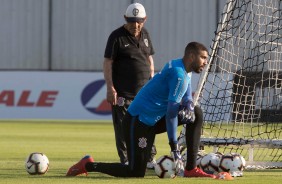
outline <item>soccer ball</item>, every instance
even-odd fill
[[[198,153],[197,155],[196,162],[196,166],[200,168],[200,164],[202,159],[204,156],[204,155]]]
[[[244,158],[240,154],[234,153],[230,153],[232,154],[227,154],[222,156],[219,166],[219,171],[222,172],[228,172],[233,176],[243,176],[243,171],[246,165],[246,162]]]
[[[204,155],[201,160],[200,163],[200,168],[205,171],[208,172],[213,172],[211,173],[218,172],[219,172],[219,165],[222,155],[217,153],[209,153],[205,155]]]
[[[176,174],[174,168],[174,162],[172,157],[165,155],[163,156],[162,156],[156,161],[157,163],[154,167],[155,172],[158,177],[161,178],[175,178],[176,176]]]
[[[198,153],[197,155],[196,162],[196,166],[199,167],[200,167],[200,163],[203,156],[202,154]],[[186,166],[187,156],[187,152],[185,151],[182,155],[182,159],[184,167]]]
[[[25,163],[25,167],[27,172],[32,175],[40,175],[44,174],[48,171],[49,165],[49,161],[46,155],[42,153],[40,153],[34,152],[36,153],[31,153],[27,158]]]

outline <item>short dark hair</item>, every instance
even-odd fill
[[[205,51],[208,52],[208,49],[202,44],[198,42],[191,42],[189,43],[188,43],[187,47],[186,45],[184,56],[189,56],[191,54],[198,54],[200,50],[201,51]]]

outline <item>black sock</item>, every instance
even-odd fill
[[[128,171],[128,165],[124,165],[120,163],[111,163],[93,162],[87,162],[85,166],[86,171],[91,172],[98,172],[106,174],[117,177],[128,177],[132,174]]]
[[[185,169],[187,170],[191,170],[195,168],[196,166],[196,162],[198,151],[200,144],[200,138],[202,129],[203,121],[203,114],[201,109],[197,106],[196,106],[194,110],[195,112],[196,118],[194,123],[188,124],[186,126],[186,136],[187,154],[187,159]]]
[[[87,164],[86,162],[85,169],[89,172],[94,172],[96,170],[97,166],[98,163],[88,162]]]

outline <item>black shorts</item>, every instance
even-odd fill
[[[126,113],[123,120],[123,124],[127,149],[128,158],[129,164],[129,171],[131,176],[136,177],[144,177],[145,175],[147,163],[150,158],[151,152],[152,147],[155,139],[155,127],[146,125],[144,123],[140,122],[137,116],[132,116],[128,113]]]
[[[166,127],[166,123],[165,116],[158,121],[154,126],[150,126],[143,124],[145,123],[140,122],[138,116],[132,116],[127,112],[124,117],[122,122],[124,130],[126,146],[127,146],[127,151],[129,166],[129,171],[128,175],[132,177],[145,177],[146,167],[147,163],[150,158],[151,151],[155,138],[156,134],[163,133],[167,131]],[[178,122],[178,126],[183,124]]]

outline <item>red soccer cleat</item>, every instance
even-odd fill
[[[188,171],[186,169],[184,172],[184,177],[205,177],[216,178],[216,176],[212,174],[208,174],[204,172],[204,171],[197,167],[193,169]]]
[[[87,155],[84,157],[77,163],[71,167],[69,169],[66,175],[67,176],[76,176],[82,174],[86,174],[87,177],[88,174],[85,168],[86,163],[90,162],[94,162],[94,160],[91,156]]]

